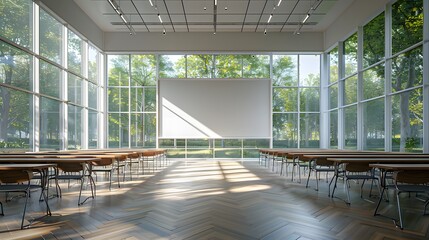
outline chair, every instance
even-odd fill
[[[311,174],[312,170],[313,171],[315,172],[316,180],[316,191],[318,191],[319,187],[318,183],[319,181],[317,175],[317,173],[323,172],[327,173],[336,171],[335,170],[333,161],[329,161],[324,158],[319,158],[321,159],[317,159],[309,163],[309,171],[306,185],[306,189],[308,187],[309,181]],[[332,182],[333,178],[331,179],[331,183],[329,184],[328,195],[330,194],[330,186]]]
[[[91,171],[84,168],[86,164],[82,163],[58,163],[57,165],[58,169],[59,169],[65,173],[57,176],[57,180],[79,180],[81,183],[78,201],[79,206],[86,202],[89,198],[95,199],[95,183],[91,175]],[[91,189],[91,196],[87,197],[84,201],[80,201],[85,178],[88,178]],[[59,196],[61,197],[61,189],[58,184],[59,193],[60,192]]]
[[[369,167],[369,163],[349,163],[345,164],[344,172],[343,172],[345,180],[346,186],[345,184],[346,190],[348,203],[350,204],[350,199],[349,186],[348,182],[351,180],[363,180],[360,190],[360,196],[362,199],[362,192],[364,184],[366,180],[370,180],[374,181],[375,180],[379,181],[378,177],[376,176],[373,168]],[[370,192],[370,196],[371,196],[373,183],[372,181]],[[380,194],[380,190],[379,188],[379,192]]]
[[[112,180],[112,173],[120,167],[115,164],[116,160],[111,158],[104,158],[99,161],[95,161],[90,164],[94,165],[92,167],[92,172],[96,172],[94,173],[100,172],[109,173],[109,190],[111,190]],[[118,186],[120,189],[120,178],[118,173]],[[124,177],[123,177],[125,180],[125,170],[124,173]]]
[[[5,193],[14,192],[21,192],[25,193],[25,201],[23,213],[21,221],[21,229],[25,228],[24,227],[24,222],[26,211],[28,199],[30,196],[30,191],[34,189],[38,189],[38,188],[42,189],[42,193],[47,209],[47,214],[49,215],[51,214],[50,209],[48,205],[48,200],[46,195],[43,190],[43,187],[40,185],[31,184],[31,180],[33,176],[33,172],[25,170],[4,170],[0,172],[0,192],[7,192]],[[1,211],[0,215],[4,216],[3,204],[0,200],[0,205]]]
[[[429,193],[429,185],[425,185],[429,183],[429,176],[428,171],[410,170],[405,171],[399,171],[394,173],[393,176],[394,183],[396,194],[399,219],[400,224],[399,227],[403,230],[403,222],[401,210],[400,199],[400,194],[405,192],[412,193]],[[423,215],[427,215],[426,210],[429,203],[429,200],[425,200]]]
[[[148,169],[149,167],[149,163],[152,162],[152,169],[154,173],[155,171],[156,165],[157,151],[151,150],[147,150],[149,151],[144,151],[142,154],[142,161],[143,165],[142,170],[144,175],[145,166],[145,162],[147,163]]]

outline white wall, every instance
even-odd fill
[[[138,33],[134,36],[131,36],[127,33],[123,33],[105,32],[105,44],[103,49],[107,52],[117,52],[121,51],[132,52],[147,52],[180,51],[208,52],[215,51],[252,52],[266,52],[270,51],[291,52],[321,52],[324,50],[323,39],[323,33],[303,33],[299,35],[295,35],[292,33],[269,33],[265,35],[262,33],[228,33],[220,32],[215,35],[212,33],[168,33],[164,35],[161,33]]]
[[[357,31],[357,27],[365,24],[384,10],[387,3],[391,1],[388,0],[355,0],[340,16],[338,19],[331,24],[325,32],[324,45],[324,49],[326,50],[337,42],[342,41],[349,37],[352,33]],[[384,39],[380,40],[384,42]]]
[[[57,15],[65,21],[73,28],[94,44],[99,48],[103,50],[103,31],[84,13],[80,7],[75,4],[73,0],[39,0]]]

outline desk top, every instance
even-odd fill
[[[401,158],[391,158],[386,156],[384,157],[380,157],[368,158],[364,157],[358,158],[349,158],[345,157],[339,158],[327,158],[328,161],[332,161],[338,163],[418,163],[422,164],[426,163],[429,164],[429,157],[411,158],[404,156]]]
[[[303,154],[300,156],[300,160],[306,160],[308,161],[317,159],[338,158],[429,158],[429,154],[400,154],[388,152],[384,153],[383,152],[377,153],[371,153],[365,152],[367,153],[344,153],[336,154],[338,153],[332,154],[333,153],[327,154]]]
[[[403,170],[429,170],[429,164],[370,164],[369,166],[374,168],[378,168],[380,169],[396,171]]]
[[[43,157],[39,157],[35,158],[19,156],[17,157],[10,156],[9,158],[0,158],[0,163],[18,163],[15,165],[20,165],[29,163],[33,164],[34,163],[85,163],[101,161],[103,159],[97,158],[59,158]]]
[[[0,164],[0,170],[37,170],[44,169],[52,167],[56,167],[56,164]]]

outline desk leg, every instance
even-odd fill
[[[333,178],[335,177],[334,187],[333,188],[331,196],[333,199],[335,191],[337,186],[337,182],[339,174],[339,164],[337,163],[335,163],[334,166],[335,169]],[[331,182],[332,184],[332,179]]]

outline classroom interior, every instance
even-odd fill
[[[427,239],[429,235],[429,218],[426,214],[429,196],[429,22],[429,1],[423,0],[164,0],[1,0],[0,5],[0,239],[383,239]]]

